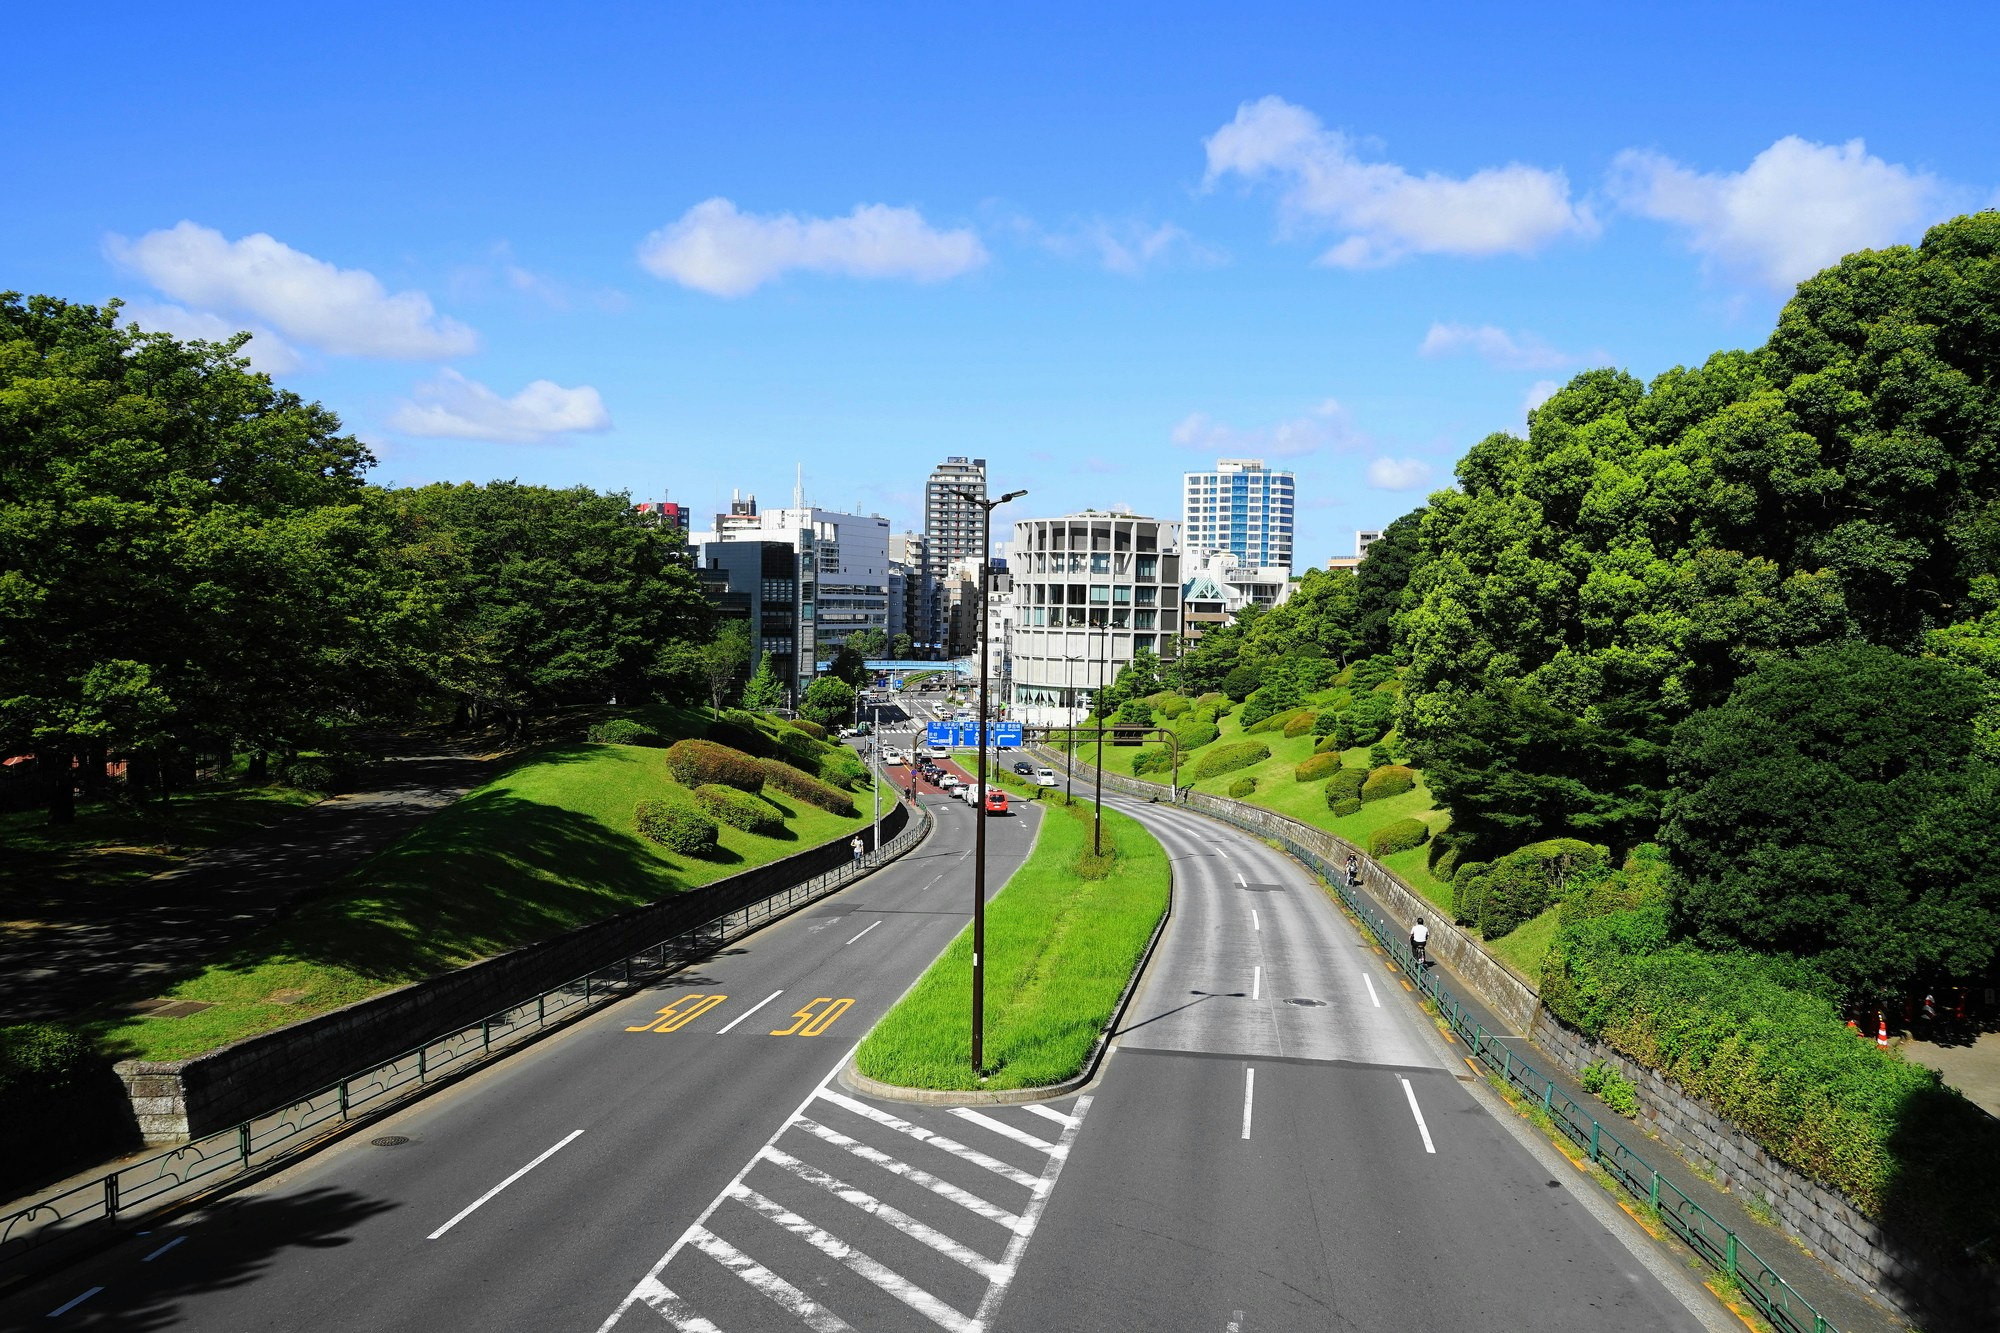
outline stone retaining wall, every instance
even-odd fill
[[[434,1036],[472,1025],[527,998],[639,952],[664,940],[850,861],[849,834],[831,842],[433,978],[411,984],[179,1062],[125,1061],[116,1065],[147,1145],[163,1145],[205,1135],[287,1104],[414,1048]],[[905,828],[910,811],[899,801],[881,814],[884,843]],[[858,830],[865,844],[873,844],[873,825]]]

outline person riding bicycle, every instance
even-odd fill
[[[1413,956],[1418,965],[1422,966],[1426,959],[1426,949],[1429,933],[1429,929],[1422,918],[1418,918],[1411,930],[1410,941]]]

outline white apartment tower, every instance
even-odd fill
[[[925,532],[934,571],[941,575],[951,561],[969,556],[983,556],[987,553],[981,548],[981,509],[955,493],[964,489],[984,500],[986,496],[986,460],[953,455],[936,466],[925,485]]]
[[[1293,562],[1295,479],[1292,472],[1268,470],[1262,459],[1219,459],[1213,471],[1185,473],[1182,540],[1189,551],[1230,553],[1244,566],[1290,568]]]

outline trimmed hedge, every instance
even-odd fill
[[[593,743],[656,747],[664,744],[663,739],[650,728],[634,720],[619,718],[598,723],[588,730],[587,739]]]
[[[1270,757],[1270,750],[1265,744],[1253,741],[1237,741],[1212,748],[1202,756],[1194,768],[1192,778],[1197,781],[1217,776],[1256,764]]]
[[[761,760],[762,779],[781,792],[838,815],[849,816],[855,813],[855,807],[848,793],[821,781],[777,760]]]
[[[1235,780],[1228,787],[1228,796],[1233,799],[1242,799],[1257,791],[1257,779],[1253,776],[1246,776]]]
[[[1332,815],[1337,818],[1353,814],[1362,809],[1362,802],[1357,798],[1342,798],[1331,803],[1329,808]]]
[[[805,733],[814,739],[824,741],[827,735],[827,728],[818,722],[801,718],[792,720],[785,725],[789,727]]]
[[[1296,766],[1293,779],[1298,782],[1309,782],[1322,780],[1341,770],[1342,765],[1340,755],[1331,753],[1314,754]]]
[[[1353,800],[1359,807],[1362,789],[1367,777],[1365,770],[1354,768],[1338,768],[1329,778],[1326,790],[1326,799],[1330,809],[1342,801]]]
[[[1403,765],[1390,764],[1379,767],[1369,773],[1360,791],[1360,798],[1364,803],[1399,795],[1415,789],[1415,774],[1413,770]]]
[[[717,784],[707,784],[695,789],[693,795],[703,810],[715,819],[746,832],[762,836],[771,836],[784,828],[783,814],[760,796]]]
[[[1602,875],[1607,867],[1607,848],[1573,839],[1557,838],[1523,846],[1492,862],[1460,867],[1454,878],[1454,910],[1462,923],[1476,926],[1488,940],[1499,938],[1564,899],[1572,882],[1588,882]]]
[[[808,757],[815,760],[837,748],[802,731],[786,727],[777,732],[776,741],[782,751]]]
[[[1283,735],[1290,738],[1309,733],[1317,725],[1319,714],[1309,709],[1303,709],[1290,716],[1283,726]]]
[[[694,803],[693,797],[684,792],[670,789],[666,798],[638,802],[635,808],[635,826],[644,837],[683,855],[705,857],[713,854],[718,848],[718,825]]]
[[[1170,749],[1164,747],[1144,751],[1133,757],[1132,774],[1141,776],[1152,773],[1171,773],[1173,766],[1173,755]]]
[[[1314,750],[1314,754],[1337,754],[1347,747],[1340,744],[1342,737],[1337,735],[1327,735],[1316,742]]]
[[[755,794],[767,779],[769,760],[756,759],[740,750],[708,740],[684,738],[667,749],[666,756],[669,771],[677,782],[691,790],[702,785],[717,783]]]
[[[815,771],[822,781],[834,787],[849,790],[858,790],[867,784],[869,775],[867,767],[850,751],[843,749],[835,749],[819,757]]]
[[[113,1073],[107,1058],[97,1054],[88,1039],[67,1028],[43,1022],[0,1027],[0,1141],[20,1147],[0,1158],[0,1198],[25,1193],[138,1146],[126,1091]]]
[[[1177,719],[1194,707],[1193,702],[1172,691],[1165,691],[1150,697],[1148,701],[1161,716],[1170,721]]]
[[[1219,730],[1213,717],[1203,710],[1187,716],[1176,726],[1175,733],[1184,752],[1210,745],[1219,738]]]
[[[747,724],[731,714],[708,721],[703,733],[709,742],[756,757],[765,757],[780,754],[780,748],[772,738],[753,724]]]
[[[1369,838],[1369,854],[1378,858],[1421,846],[1430,836],[1429,825],[1417,818],[1404,818],[1389,823],[1374,831]]]

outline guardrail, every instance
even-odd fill
[[[1272,827],[1269,821],[1237,814],[1232,803],[1202,793],[1191,803],[1184,788],[1180,805],[1273,841],[1334,889],[1343,903],[1367,928],[1478,1059],[1507,1085],[1541,1107],[1555,1127],[1670,1230],[1713,1267],[1727,1275],[1753,1307],[1783,1333],[1839,1333],[1822,1315],[1735,1232],[1686,1195],[1631,1146],[1466,1013],[1463,1006],[1427,967],[1418,965],[1403,930],[1348,884],[1345,867],[1332,865],[1318,851]],[[1105,784],[1126,794],[1157,798],[1166,788],[1106,772]]]
[[[774,919],[831,894],[858,877],[902,855],[926,836],[934,820],[920,804],[905,829],[875,851],[681,932],[635,953],[527,998],[470,1025],[440,1035],[385,1062],[346,1077],[292,1103],[180,1145],[0,1215],[0,1273],[50,1243],[82,1236],[143,1209],[191,1196],[235,1176],[267,1167],[310,1146],[360,1116],[373,1114],[433,1082],[477,1065],[557,1023],[622,997]]]

